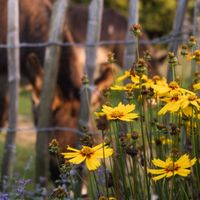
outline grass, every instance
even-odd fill
[[[35,154],[34,145],[30,145],[30,141],[28,144],[25,140],[21,139],[16,141],[18,141],[16,145],[16,155],[14,165],[14,176],[18,175],[19,178],[30,179],[34,180]],[[20,115],[19,122],[19,127],[23,126],[29,126],[30,122],[32,119],[31,100],[31,96],[30,92],[24,89],[20,89],[19,104],[19,117]],[[2,162],[4,143],[6,135],[4,133],[0,133],[0,167],[2,163]],[[34,186],[30,184],[30,185],[26,186],[31,188]],[[28,133],[27,132],[27,137],[29,137]],[[20,132],[17,134],[21,134]]]
[[[23,88],[20,92],[19,103],[19,114],[22,115],[28,116],[32,116],[32,115],[31,106],[32,108],[31,101],[31,96],[30,92],[24,89]]]
[[[17,143],[16,146],[16,152],[14,166],[14,176],[19,175],[17,176],[21,179],[30,179],[34,180],[34,169],[35,163],[34,165],[35,159],[35,155],[34,146],[27,145],[27,146]],[[2,164],[3,150],[4,146],[5,136],[4,134],[0,134],[0,167]]]

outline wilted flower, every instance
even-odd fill
[[[184,56],[188,55],[188,47],[186,45],[182,45],[181,50],[181,55]]]
[[[114,53],[110,52],[108,54],[108,63],[115,63],[116,61],[114,58]]]
[[[168,62],[170,65],[171,66],[176,66],[178,62],[178,60],[174,54],[173,52],[169,52],[168,55]]]
[[[104,115],[100,117],[97,119],[97,128],[100,130],[104,131],[108,129],[109,125],[106,115]]]
[[[141,25],[139,24],[133,24],[130,29],[130,30],[133,34],[133,35],[137,36],[135,37],[141,36],[142,32],[141,31]]]
[[[57,140],[56,139],[52,139],[52,140],[49,144],[49,152],[54,153],[58,153],[59,151],[59,144]]]
[[[189,40],[188,41],[188,45],[190,48],[194,48],[192,47],[196,46],[196,40],[194,36],[190,36]]]

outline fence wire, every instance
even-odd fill
[[[21,43],[18,45],[14,45],[0,44],[0,49],[15,48],[40,48],[54,45],[58,45],[64,47],[75,46],[80,47],[91,46],[107,46],[116,44],[119,45],[132,45],[137,43],[133,40],[103,40],[105,41],[100,41],[96,43],[85,43],[67,42],[59,42],[51,41],[39,43]],[[144,39],[139,40],[139,44],[145,44],[143,45],[153,44],[151,45],[160,44],[166,44],[170,43],[174,41],[183,42],[187,40],[182,37],[184,36],[188,36],[189,34],[185,32],[179,32],[181,33],[173,34],[169,34],[161,37],[155,38],[151,40],[142,40]]]
[[[34,127],[18,128],[14,129],[1,127],[0,129],[0,133],[15,132],[21,133],[24,132],[45,132],[43,133],[49,132],[53,132],[58,131],[63,132],[68,131],[76,133],[78,136],[82,136],[86,133],[81,131],[80,130],[67,127],[43,127],[45,128]],[[99,135],[99,133],[95,132],[88,131],[90,132],[88,133],[95,135]]]

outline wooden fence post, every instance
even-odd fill
[[[12,175],[14,165],[16,148],[15,143],[17,123],[18,107],[19,98],[18,97],[19,92],[20,72],[20,64],[19,57],[20,51],[18,45],[19,47],[19,4],[18,0],[8,0],[8,4],[7,38],[7,44],[11,46],[15,46],[17,47],[8,48],[7,52],[8,62],[8,72],[9,92],[9,96],[10,100],[9,105],[8,124],[9,122],[8,129],[9,127],[7,134],[4,149],[4,151],[2,163],[2,170],[1,174],[2,174],[1,180],[3,180],[4,176],[6,176],[11,177]]]
[[[184,20],[184,18],[187,6],[188,0],[179,0],[176,12],[176,16],[173,25],[172,36],[176,36],[175,37],[169,45],[169,51],[175,53],[173,54],[177,54],[178,46],[180,42],[179,40],[182,36],[181,33]],[[167,75],[167,79],[169,82],[172,81],[172,71],[168,66]],[[180,36],[177,35],[180,34]]]
[[[130,30],[131,25],[134,24],[138,23],[139,13],[139,1],[137,0],[129,0],[129,11],[128,26],[126,38],[126,42],[130,42],[130,41],[134,43],[135,44],[127,44],[125,48],[124,57],[124,69],[126,70],[130,68],[135,60],[136,56],[136,50],[137,46],[136,42],[136,38],[133,38],[133,36]]]
[[[196,48],[199,49],[200,47],[200,0],[195,0],[194,9],[193,27],[193,35],[195,36],[197,43],[197,44]],[[200,66],[198,65],[196,65],[196,72],[199,72],[200,70]]]
[[[41,97],[41,101],[39,109],[39,115],[38,128],[48,127],[49,125],[51,113],[51,106],[53,99],[58,71],[58,67],[60,55],[60,51],[61,47],[57,45],[51,45],[46,48],[45,56],[44,73],[44,80]],[[62,36],[68,3],[68,0],[56,0],[54,3],[53,12],[52,12],[50,28],[49,35],[49,42],[62,42]],[[36,182],[38,182],[40,177],[47,178],[48,172],[49,159],[48,154],[48,132],[38,131],[37,135],[36,146]]]
[[[193,34],[195,37],[197,41],[197,46],[199,49],[200,43],[199,45],[200,41],[200,0],[195,0],[194,11],[193,26]]]
[[[92,1],[89,8],[88,19],[88,23],[86,41],[86,47],[85,51],[86,55],[86,59],[85,63],[84,72],[85,74],[83,78],[83,83],[81,87],[80,112],[79,116],[78,129],[82,131],[83,127],[88,125],[88,123],[90,115],[90,104],[91,94],[90,85],[88,84],[93,84],[93,79],[94,71],[96,64],[96,45],[93,44],[96,43],[100,40],[101,25],[103,9],[103,5],[104,1],[102,0],[92,0]],[[75,198],[79,197],[77,195],[81,193],[82,179],[78,176],[79,180],[76,186],[75,197]],[[80,176],[82,175],[82,171],[80,170],[79,169]]]
[[[92,0],[92,1],[89,7],[89,12],[88,23],[86,41],[86,60],[85,69],[87,73],[90,83],[91,84],[93,84],[93,77],[94,71],[96,64],[96,47],[95,43],[96,43],[100,40],[101,26],[102,19],[103,5],[104,1],[102,0]]]

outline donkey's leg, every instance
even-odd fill
[[[8,86],[7,77],[6,75],[4,76],[0,76],[0,127],[1,127],[5,126],[6,120],[7,122],[8,114]]]

